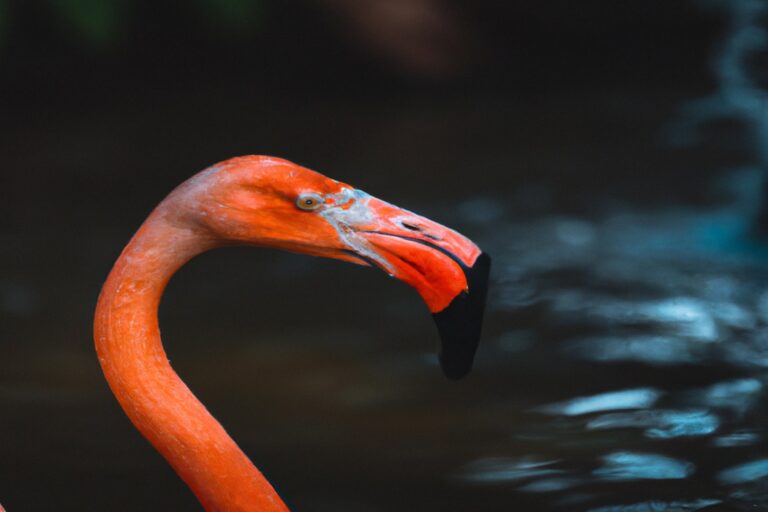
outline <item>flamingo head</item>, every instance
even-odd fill
[[[231,159],[216,165],[189,180],[185,186],[195,197],[195,219],[215,238],[223,242],[273,247],[305,254],[328,257],[376,267],[416,289],[434,316],[442,339],[440,362],[445,374],[451,378],[460,378],[470,371],[479,339],[491,260],[468,238],[442,225],[373,197],[362,191],[282,159],[259,156],[248,156]]]

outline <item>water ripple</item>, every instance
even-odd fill
[[[718,478],[722,483],[730,485],[745,483],[768,477],[768,458],[764,458],[740,465],[732,467],[722,471],[718,474]]]
[[[584,483],[583,480],[575,478],[549,478],[531,482],[518,488],[518,491],[534,493],[543,493],[556,492],[569,489],[575,487]]]
[[[593,475],[600,479],[613,481],[618,480],[657,479],[682,479],[687,477],[695,471],[695,466],[689,462],[657,454],[653,454],[624,451],[608,454],[603,457],[603,466],[593,471]]]
[[[705,410],[651,410],[608,414],[597,417],[587,423],[587,429],[594,430],[633,427],[646,428],[645,433],[646,437],[665,439],[681,437],[703,436],[713,433],[719,426],[718,417]]]
[[[763,388],[763,384],[759,380],[752,378],[739,379],[717,383],[694,394],[691,401],[698,402],[710,407],[729,410],[738,415],[742,415],[755,404]]]
[[[736,447],[754,445],[760,438],[760,436],[754,432],[744,431],[736,432],[718,437],[713,440],[713,444],[718,447]]]
[[[565,292],[552,297],[552,310],[560,315],[572,315],[574,321],[582,322],[586,316],[593,322],[623,325],[655,325],[675,335],[706,343],[718,341],[719,335],[712,307],[704,301],[694,298],[682,296],[652,301],[638,301],[620,300],[615,297],[586,296],[581,292],[575,292],[579,296],[575,297],[573,292]],[[736,318],[738,314],[732,307],[731,316]]]
[[[469,464],[462,473],[461,478],[467,482],[478,483],[488,483],[511,482],[538,477],[543,477],[564,474],[563,470],[548,467],[558,462],[554,460],[540,460],[530,457],[517,458],[497,457],[490,457],[477,460]]]
[[[574,416],[609,410],[634,409],[647,408],[653,406],[662,393],[652,388],[634,388],[625,390],[603,393],[590,396],[578,397],[568,401],[542,406],[537,410],[548,414]]]
[[[691,363],[697,360],[692,351],[689,343],[683,339],[671,337],[646,335],[647,336],[619,336],[583,338],[572,341],[566,345],[566,351],[583,359],[602,362],[621,361],[635,361],[655,365],[666,365],[686,363]]]

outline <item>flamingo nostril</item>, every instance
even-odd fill
[[[401,220],[400,222],[401,226],[409,230],[420,233],[424,237],[437,241],[441,240],[440,236],[433,234],[425,230],[425,228],[418,224],[411,222]]]
[[[403,221],[401,221],[401,225],[405,228],[414,231],[420,232],[424,229],[420,227],[420,226]]]

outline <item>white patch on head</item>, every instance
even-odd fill
[[[394,269],[391,264],[374,250],[366,239],[358,235],[351,226],[369,224],[374,220],[368,205],[370,197],[367,193],[359,190],[354,190],[344,187],[341,192],[329,196],[335,199],[336,203],[318,213],[335,229],[340,240],[353,250],[363,256],[378,263],[390,275],[394,275]],[[345,209],[340,206],[346,205],[353,200],[352,205]]]
[[[366,194],[361,192],[350,189],[344,186],[341,191],[335,194],[326,194],[326,198],[332,199],[334,203],[332,207],[340,207],[346,204],[357,197],[357,193]]]

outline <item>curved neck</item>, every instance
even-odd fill
[[[157,316],[158,306],[165,287],[172,275],[192,257],[215,246],[210,239],[174,220],[169,205],[161,205],[147,220],[124,250],[111,272],[99,296],[94,327],[96,348],[105,377],[123,409],[136,427],[165,458],[191,489],[207,511],[287,512],[287,508],[269,483],[171,368],[161,342]]]

